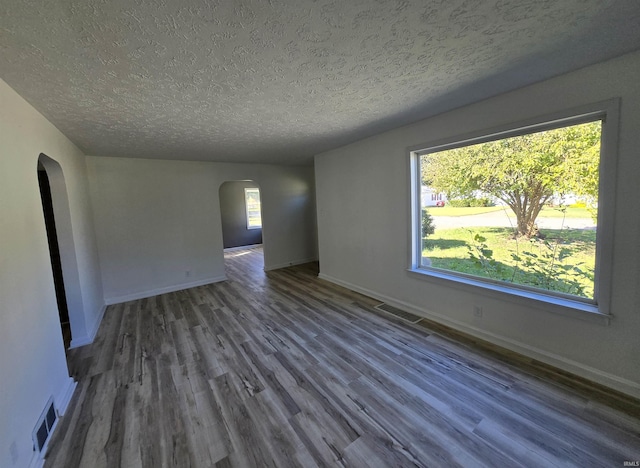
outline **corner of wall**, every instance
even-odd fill
[[[80,336],[72,336],[72,340],[70,345],[70,349],[76,348],[90,344],[94,341],[105,313],[107,306],[106,304],[103,304],[97,314],[93,324],[92,323],[91,329],[88,329],[86,335]]]

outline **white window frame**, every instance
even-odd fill
[[[610,312],[615,200],[615,187],[619,122],[619,97],[548,115],[538,117],[504,126],[455,137],[425,143],[408,148],[410,171],[411,228],[409,274],[425,280],[502,300],[507,300],[521,304],[604,324],[609,324],[611,316]],[[598,208],[594,289],[594,299],[585,299],[570,295],[537,289],[427,266],[421,266],[422,245],[421,240],[421,179],[419,167],[421,155],[530,133],[584,123],[601,119],[602,125],[599,171]]]
[[[253,192],[257,192],[259,201],[259,205],[258,208],[261,214],[261,204],[260,189],[257,187],[244,187],[245,203],[245,209],[247,230],[262,229],[262,214],[260,220],[260,225],[252,225],[250,221],[250,213],[248,199],[248,193]]]

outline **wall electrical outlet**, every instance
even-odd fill
[[[473,313],[475,317],[477,317],[481,318],[483,315],[483,309],[481,306],[475,305],[473,309]]]

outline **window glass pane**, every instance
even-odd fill
[[[261,228],[261,215],[260,194],[258,188],[245,188],[245,197],[247,220],[247,228],[250,229]]]
[[[594,299],[595,258],[597,226],[599,167],[602,121],[597,121],[532,133],[420,155],[419,160],[421,187],[420,199],[421,217],[419,244],[421,255],[420,266],[438,268],[524,287],[567,294],[587,299]]]

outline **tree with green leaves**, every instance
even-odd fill
[[[593,203],[597,203],[601,121],[587,123],[513,137],[422,155],[421,160],[422,182],[437,191],[446,193],[448,198],[460,198],[471,197],[479,193],[487,194],[505,203],[515,213],[517,234],[528,238],[537,235],[536,220],[542,208],[556,196],[571,194],[582,197]]]

